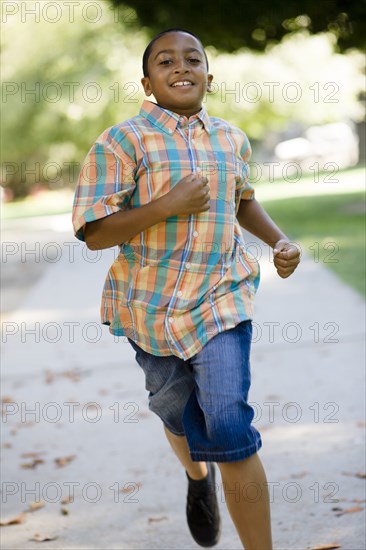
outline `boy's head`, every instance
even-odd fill
[[[162,107],[187,116],[194,114],[200,110],[205,93],[210,90],[210,86],[213,77],[208,72],[208,63],[206,54],[200,40],[193,34],[183,29],[168,29],[155,36],[146,48],[143,57],[143,72],[144,76],[141,81],[147,96],[154,95],[158,104]]]

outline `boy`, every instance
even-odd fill
[[[250,424],[255,413],[248,403],[250,380],[249,358],[254,295],[259,281],[258,264],[245,253],[240,225],[274,248],[274,264],[280,277],[288,277],[299,264],[299,251],[279,229],[256,201],[248,181],[249,141],[241,130],[218,118],[210,118],[201,103],[213,80],[202,44],[194,34],[181,29],[169,29],[156,35],[144,52],[142,83],[146,96],[155,96],[156,103],[145,100],[138,116],[105,130],[92,147],[80,175],[75,195],[73,218],[75,235],[94,250],[119,245],[120,253],[110,270],[105,283],[101,310],[102,322],[109,325],[111,333],[126,336],[146,377],[146,388],[149,392],[149,408],[161,418],[167,438],[186,472],[188,487],[186,511],[189,529],[196,542],[205,547],[216,545],[220,535],[220,520],[215,489],[215,461],[221,473],[228,509],[243,545],[248,550],[272,550],[270,512],[265,473],[257,453],[262,444],[259,432]],[[246,498],[243,489],[249,483],[257,488],[257,498]],[[240,496],[238,502],[235,488],[239,484]]]

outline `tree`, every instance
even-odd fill
[[[1,129],[2,135],[0,184],[11,189],[15,198],[26,195],[34,185],[48,183],[52,189],[68,185],[73,186],[82,161],[96,137],[107,127],[135,114],[136,108],[138,84],[142,72],[140,59],[131,58],[129,52],[142,51],[147,38],[125,31],[123,24],[115,23],[111,9],[101,9],[105,6],[99,2],[102,16],[98,22],[92,23],[82,16],[81,10],[75,10],[75,24],[70,24],[67,10],[63,10],[61,19],[51,24],[44,16],[38,22],[34,19],[23,21],[20,10],[3,26],[1,35],[2,71]],[[37,2],[27,2],[28,9],[35,9]]]
[[[198,35],[205,46],[213,45],[220,50],[232,52],[244,47],[262,51],[270,44],[279,42],[285,35],[301,29],[307,29],[314,34],[329,31],[336,35],[340,52],[352,47],[361,49],[366,46],[366,0],[254,0],[236,0],[229,3],[225,0],[157,0],[146,2],[146,0],[111,0],[114,6],[120,8],[127,5],[135,10],[140,24],[146,27],[150,37],[166,28],[177,27],[186,28]]]

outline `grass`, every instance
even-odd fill
[[[263,201],[263,205],[267,212],[288,236],[302,245],[303,249],[317,261],[321,262],[333,271],[346,283],[352,286],[362,294],[366,296],[365,281],[365,192],[355,192],[346,194],[290,198],[273,201]]]

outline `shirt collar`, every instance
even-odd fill
[[[161,107],[157,104],[147,100],[144,100],[140,110],[140,115],[144,117],[170,135],[176,130],[177,126],[180,127],[188,122],[189,124],[194,123],[197,119],[201,122],[205,130],[209,133],[211,128],[210,118],[205,108],[203,106],[200,111],[187,119],[187,117]]]

